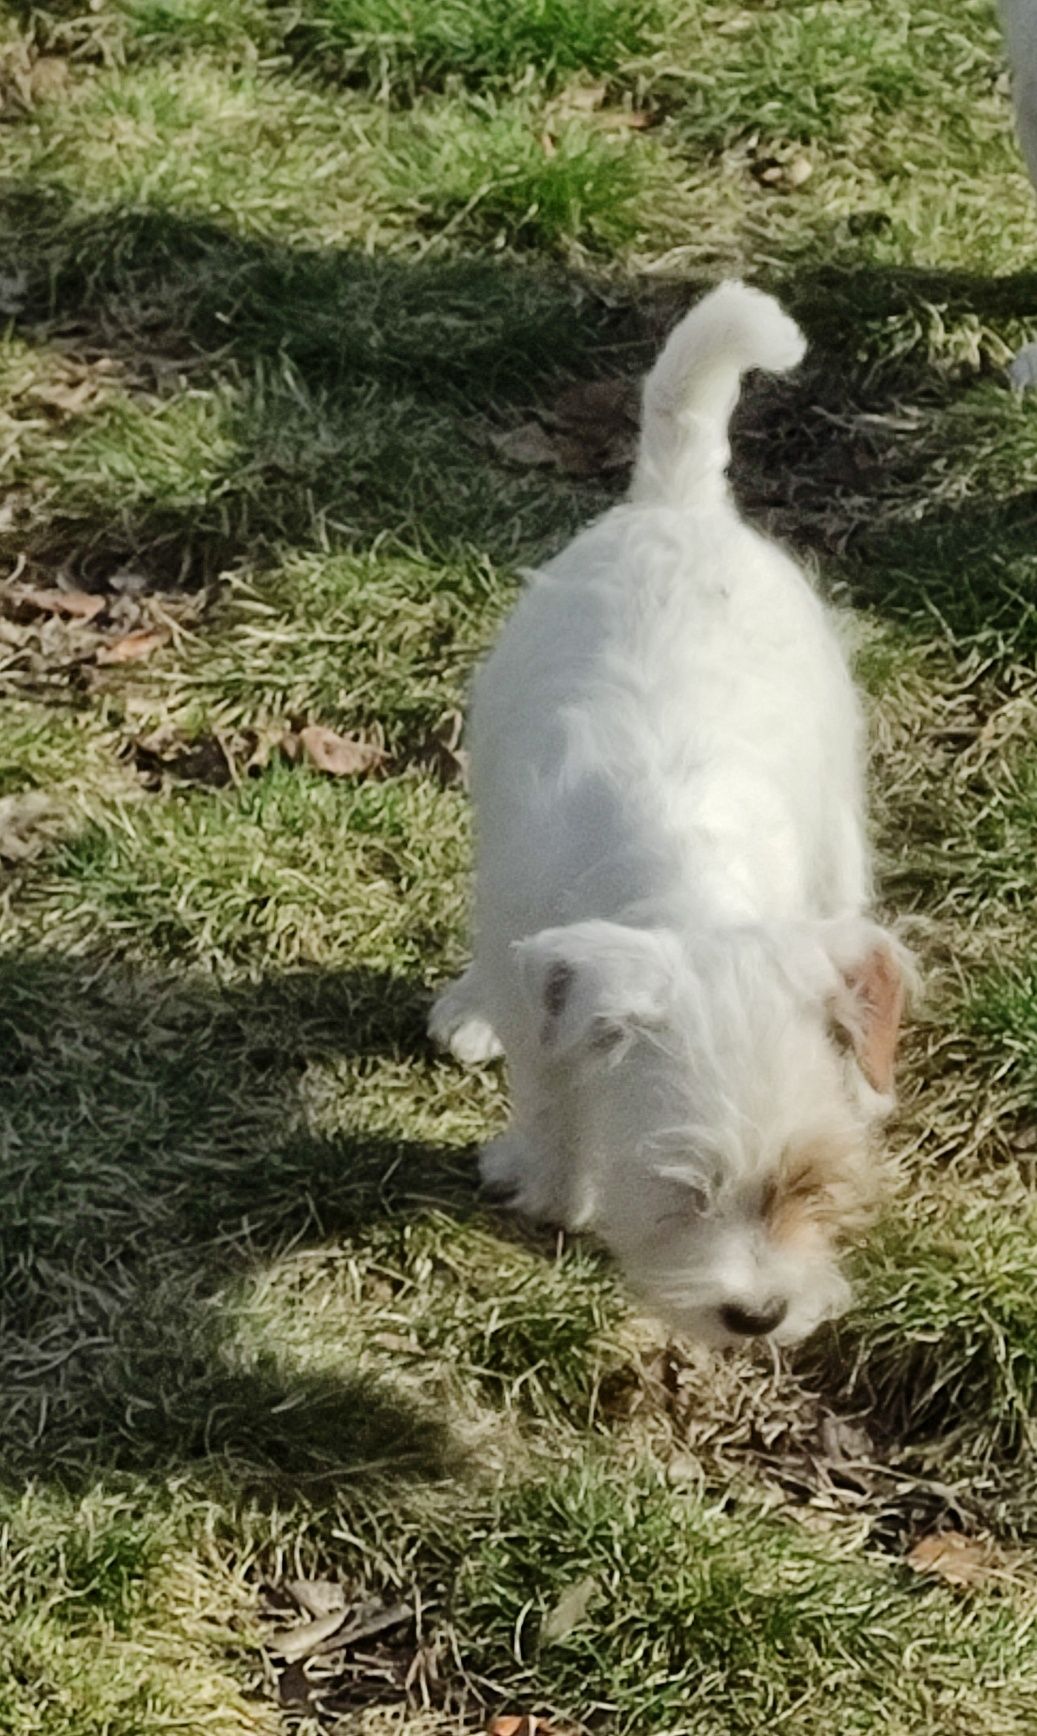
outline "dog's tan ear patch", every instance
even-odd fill
[[[904,986],[900,964],[892,947],[880,943],[874,947],[860,964],[847,972],[846,982],[854,1000],[856,1015],[849,1032],[858,1064],[869,1084],[881,1095],[888,1096],[893,1091],[895,1058],[904,1006]]]

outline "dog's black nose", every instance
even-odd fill
[[[736,1334],[746,1336],[763,1336],[773,1331],[787,1315],[788,1304],[784,1301],[775,1299],[756,1309],[750,1309],[734,1303],[724,1304],[719,1311],[720,1318],[725,1328]]]

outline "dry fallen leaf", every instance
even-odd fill
[[[348,1601],[345,1588],[339,1583],[326,1579],[294,1579],[284,1582],[283,1589],[311,1618],[317,1619],[345,1610]]]
[[[375,744],[354,736],[343,736],[332,730],[319,725],[309,725],[298,731],[298,740],[306,757],[315,769],[333,776],[356,776],[372,770],[386,759],[385,751]]]
[[[563,1736],[558,1727],[534,1715],[522,1715],[507,1714],[495,1717],[487,1727],[487,1736]]]
[[[130,753],[146,787],[161,788],[163,775],[167,774],[187,782],[222,787],[236,779],[235,749],[238,745],[237,737],[226,739],[217,732],[188,737],[167,722],[130,743]]]
[[[639,391],[636,383],[622,379],[586,381],[566,388],[554,402],[553,415],[558,428],[554,443],[562,468],[573,475],[592,476],[626,468],[632,460],[639,418]]]
[[[905,1558],[908,1565],[917,1572],[932,1575],[960,1588],[981,1586],[1004,1577],[1004,1563],[1000,1560],[995,1547],[989,1539],[970,1537],[958,1532],[949,1531],[923,1537],[913,1547]]]
[[[638,382],[620,378],[579,382],[565,388],[554,401],[553,414],[560,424],[573,429],[606,424],[612,429],[635,430],[639,421],[640,387]]]
[[[266,1643],[269,1650],[290,1663],[299,1662],[312,1654],[320,1644],[336,1634],[345,1624],[348,1613],[344,1607],[327,1614],[273,1634]]]
[[[553,437],[537,422],[529,422],[511,430],[490,434],[491,443],[498,454],[510,462],[523,466],[558,466],[559,457]]]
[[[540,1636],[542,1644],[549,1644],[565,1638],[581,1624],[587,1615],[590,1605],[599,1590],[596,1580],[588,1575],[563,1591],[553,1608],[547,1613],[541,1625]]]
[[[41,612],[62,615],[85,622],[92,620],[105,609],[107,600],[104,596],[77,590],[43,589],[30,588],[11,593],[12,601],[17,605]]]
[[[0,798],[0,859],[11,865],[34,859],[57,831],[61,817],[61,809],[51,796],[40,790],[25,790]]]
[[[98,654],[98,662],[102,664],[118,664],[146,659],[167,642],[169,634],[153,630],[142,630],[129,633],[102,647]]]
[[[491,442],[499,455],[515,465],[558,468],[571,475],[588,477],[624,468],[631,462],[639,416],[639,396],[636,384],[625,379],[582,382],[566,388],[558,397],[551,412],[552,429],[532,421],[502,433],[490,434]]]

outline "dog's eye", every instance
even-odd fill
[[[668,1189],[669,1198],[664,1209],[658,1214],[657,1223],[688,1221],[705,1215],[709,1205],[709,1196],[705,1187],[682,1180],[672,1180]]]

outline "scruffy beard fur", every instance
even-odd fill
[[[790,557],[741,522],[724,486],[727,420],[746,367],[792,367],[803,352],[798,330],[771,299],[733,283],[711,294],[676,328],[646,383],[642,437],[630,500],[590,527],[532,582],[476,683],[469,733],[477,834],[475,962],[437,1001],[431,1032],[469,1062],[507,1055],[513,1125],[482,1154],[485,1187],[530,1216],[594,1232],[618,1258],[633,1288],[671,1325],[718,1346],[756,1337],[795,1343],[847,1304],[838,1248],[865,1225],[878,1187],[874,1126],[889,1109],[906,955],[867,915],[869,877],[861,782],[860,715],[844,658],[823,605]]]

